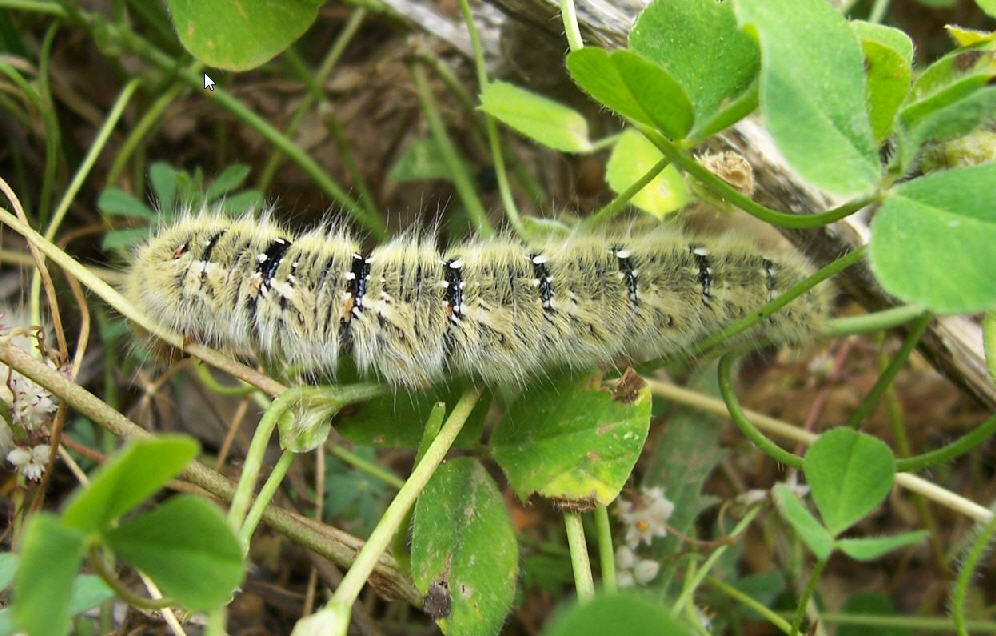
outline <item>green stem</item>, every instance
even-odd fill
[[[42,182],[37,218],[42,219],[47,218],[51,195],[54,188],[57,155],[59,144],[59,132],[57,120],[49,104],[45,103],[41,97],[20,73],[6,62],[0,59],[0,73],[8,77],[38,111],[42,121],[45,149],[45,158]]]
[[[578,513],[564,511],[564,518],[577,595],[580,602],[584,602],[594,597],[594,584],[584,532],[581,519]]]
[[[606,505],[599,504],[594,510],[601,572],[603,586],[606,591],[614,593],[617,589],[617,582],[614,561],[614,549],[612,541],[610,522]]]
[[[847,613],[828,613],[820,613],[820,621],[826,624],[862,626],[868,628],[880,628],[884,630],[890,628],[904,630],[917,633],[929,631],[952,633],[956,629],[953,620],[947,617],[886,615]],[[991,634],[996,633],[996,621],[971,620],[965,622],[965,626],[969,632],[983,634]]]
[[[902,305],[888,309],[851,317],[836,318],[828,320],[820,334],[823,338],[834,338],[849,335],[874,332],[888,329],[906,324],[923,314],[926,310],[922,307],[914,305]]]
[[[437,109],[429,88],[424,68],[417,63],[410,66],[418,98],[434,141],[453,179],[454,185],[471,221],[480,236],[486,237],[495,234],[474,188],[473,182],[467,170],[447,132],[443,121]]]
[[[387,484],[392,486],[396,489],[400,489],[404,484],[403,480],[393,473],[361,457],[355,453],[337,444],[332,443],[328,443],[326,447],[329,453],[355,468]]]
[[[178,80],[174,80],[162,94],[152,103],[129,133],[116,155],[107,175],[105,183],[110,186],[117,183],[126,166],[128,161],[138,146],[183,88],[184,84]],[[193,68],[195,72],[203,65],[196,63]]]
[[[504,160],[496,121],[487,112],[483,116],[488,143],[490,147],[496,180],[505,213],[511,226],[521,236],[526,236],[526,231],[512,193]],[[474,22],[468,0],[459,0],[462,15],[467,26],[473,52],[479,89],[482,93],[488,84],[487,72],[479,33]]]
[[[719,362],[718,371],[720,391],[725,402],[731,418],[745,435],[760,449],[779,462],[796,469],[802,469],[802,458],[781,448],[767,438],[750,422],[736,398],[732,385],[732,365],[739,353],[734,352],[723,356]]]
[[[923,335],[933,316],[930,312],[925,312],[915,320],[908,335],[900,349],[893,357],[886,368],[880,375],[876,382],[847,420],[845,425],[856,429],[860,427],[865,419],[871,412],[902,367]]]
[[[89,563],[105,583],[114,591],[116,596],[129,605],[144,610],[160,610],[176,603],[169,598],[154,599],[138,595],[131,591],[106,564],[99,551],[98,544],[94,543],[89,547]]]
[[[990,375],[995,383],[996,381],[996,310],[991,310],[984,315],[983,322],[984,347],[986,362]]]
[[[203,385],[211,391],[219,395],[236,396],[244,396],[252,394],[256,389],[253,387],[244,383],[236,385],[225,385],[220,383],[211,372],[206,365],[199,363],[194,363],[194,370]]]
[[[783,618],[766,606],[762,604],[752,597],[738,589],[729,585],[722,581],[712,576],[706,576],[705,582],[762,616],[783,632],[787,634],[792,634],[792,628],[788,621]]]
[[[138,78],[134,78],[126,84],[119,94],[90,147],[57,206],[44,235],[47,240],[52,240],[71,204],[100,154],[132,95],[142,81]],[[30,299],[31,316],[35,324],[41,324],[41,274],[37,268],[32,272]]]
[[[243,522],[238,534],[241,545],[249,546],[251,538],[262,517],[263,513],[273,498],[283,479],[297,455],[290,451],[283,451],[277,463],[264,483]]]
[[[479,395],[477,389],[471,389],[464,394],[454,407],[447,420],[419,463],[415,467],[410,476],[397,493],[337,588],[333,598],[326,607],[351,607],[403,519],[447,453],[474,407]]]
[[[272,401],[255,430],[246,455],[242,471],[228,513],[228,521],[237,532],[243,524],[270,439],[280,420],[310,387],[295,386],[289,388]],[[244,549],[248,547],[247,543],[243,545]]]
[[[682,591],[671,610],[671,615],[677,615],[683,607],[692,602],[695,592],[711,569],[730,546],[726,543],[715,548],[701,567],[697,568],[694,574],[685,581]],[[734,527],[730,533],[730,537],[738,537],[754,519],[762,509],[759,505],[746,512],[744,516]]]
[[[51,195],[55,188],[55,152],[61,137],[58,121],[54,108],[54,101],[51,94],[49,74],[52,50],[56,32],[61,22],[57,21],[51,24],[44,37],[39,58],[38,79],[40,98],[49,108],[47,111],[51,117],[52,143],[46,137],[46,158],[45,169],[40,199],[39,222],[43,224],[47,219]]]
[[[888,10],[890,4],[890,0],[874,0],[874,3],[869,14],[868,21],[874,23],[880,23]]]
[[[207,97],[214,100],[238,119],[257,132],[296,164],[331,198],[377,239],[386,238],[387,230],[383,218],[369,214],[339,186],[315,160],[286,136],[221,86],[215,86],[215,90],[204,93]],[[147,62],[168,73],[174,73],[189,86],[197,90],[202,90],[203,78],[188,68],[177,68],[177,61],[171,56],[159,49],[130,30],[109,26],[101,32],[108,40],[139,56]],[[93,31],[96,18],[93,14],[75,12],[74,18],[89,30]]]
[[[992,416],[980,425],[960,438],[938,449],[911,457],[897,459],[897,471],[906,472],[914,472],[938,464],[949,461],[970,451],[983,443],[996,433],[996,416]]]
[[[141,78],[133,78],[124,87],[119,94],[93,142],[56,208],[52,218],[44,235],[46,239],[52,241],[67,211],[106,143],[111,133],[128,103],[132,95],[141,82]]]
[[[572,52],[580,49],[584,46],[579,27],[574,2],[574,0],[560,0],[560,8],[565,31],[565,36],[570,48]]]
[[[0,8],[25,11],[50,15],[60,17],[66,17],[64,9],[59,5],[53,2],[41,0],[0,0]]]
[[[594,214],[585,219],[581,224],[582,228],[593,229],[611,220],[621,212],[633,197],[655,178],[660,172],[670,164],[670,159],[665,157],[660,160],[637,180]]]
[[[873,203],[881,200],[881,193],[864,197],[827,211],[810,215],[797,215],[775,211],[752,200],[735,189],[684,152],[679,146],[655,130],[636,122],[632,122],[658,149],[676,165],[695,178],[707,189],[715,195],[754,216],[770,224],[782,227],[800,229],[820,227],[841,219],[854,213]]]
[[[777,297],[757,310],[734,322],[719,332],[701,341],[692,347],[692,355],[698,355],[722,342],[739,334],[774,314],[782,308],[817,285],[863,259],[867,251],[867,246],[862,246],[842,256],[821,268],[803,280],[793,285]]]
[[[793,636],[799,634],[799,629],[806,613],[806,609],[808,605],[816,584],[828,560],[819,560],[815,566],[808,579],[794,616],[791,627]]]
[[[367,14],[367,10],[361,7],[354,10],[349,19],[340,31],[318,69],[312,75],[292,47],[283,54],[299,74],[309,90],[302,99],[284,132],[289,138],[295,135],[309,109],[324,98],[321,87],[334,69],[349,44],[362,24]],[[257,183],[258,188],[265,193],[283,157],[280,153],[274,153],[268,160]]]

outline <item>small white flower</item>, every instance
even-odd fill
[[[711,619],[698,605],[694,606],[695,613],[701,625],[706,632],[711,632]]]
[[[41,424],[49,419],[56,409],[56,405],[50,393],[30,380],[18,374],[12,374],[11,381],[13,396],[12,413],[14,420],[29,431],[33,431]]]
[[[615,562],[617,569],[622,570],[631,569],[637,562],[636,556],[632,549],[627,546],[621,546],[616,550],[615,557]]]
[[[626,528],[625,539],[628,546],[634,548],[643,543],[650,545],[654,538],[664,538],[667,534],[667,522],[674,510],[674,504],[664,496],[663,488],[656,487],[649,489],[644,489],[636,501],[621,500],[618,505],[619,516]]]
[[[809,492],[809,486],[799,483],[799,471],[793,470],[785,482],[789,490],[800,499],[803,499]]]
[[[765,489],[751,489],[737,496],[736,501],[741,504],[748,506],[753,505],[767,498],[770,491]]]
[[[825,352],[811,359],[807,366],[809,373],[824,379],[829,378],[833,375],[835,368],[835,360],[829,353]]]
[[[50,446],[46,444],[41,444],[30,449],[18,447],[11,451],[7,455],[7,460],[14,465],[16,469],[22,473],[26,479],[38,481],[41,478],[49,458],[50,452]]]
[[[617,581],[618,587],[623,588],[627,588],[635,586],[635,579],[633,573],[628,570],[623,570],[617,573]]]
[[[649,559],[643,559],[638,562],[633,569],[633,576],[639,585],[646,585],[656,577],[660,569],[660,563]]]

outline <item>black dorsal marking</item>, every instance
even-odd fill
[[[545,255],[538,253],[532,253],[529,258],[532,264],[534,279],[534,283],[538,288],[544,312],[553,312],[554,308],[553,301],[553,289],[552,278],[546,265],[547,261]]]
[[[710,265],[709,254],[708,250],[701,244],[690,244],[689,249],[698,267],[698,276],[702,291],[703,301],[707,306],[712,298],[711,288],[713,280],[713,271]]]
[[[767,300],[770,302],[775,297],[777,289],[777,283],[775,279],[775,263],[764,257],[762,261],[765,276],[767,295]]]
[[[200,279],[202,284],[207,279],[207,265],[210,261],[213,250],[223,235],[225,234],[226,230],[221,230],[213,235],[209,238],[203,251],[200,258],[201,266]]]
[[[352,318],[361,313],[369,279],[371,259],[363,254],[353,253],[351,271],[345,276],[349,281],[348,287],[349,297],[346,302],[343,314],[340,320],[340,341],[344,343],[349,342],[351,337],[350,330]]]
[[[445,295],[445,299],[447,303],[447,314],[449,322],[454,323],[459,323],[463,317],[463,291],[464,285],[462,272],[463,264],[462,259],[457,258],[446,261],[445,266],[444,277],[447,284]]]
[[[619,271],[622,274],[627,286],[628,297],[631,305],[635,306],[639,305],[638,288],[638,272],[635,268],[633,261],[631,252],[620,246],[613,246],[611,249],[613,254],[617,259]]]
[[[265,290],[269,289],[274,275],[278,267],[282,261],[284,255],[291,246],[291,242],[282,238],[277,238],[271,243],[263,253],[257,256],[257,263],[256,272],[262,277],[260,287],[260,293],[265,295]]]

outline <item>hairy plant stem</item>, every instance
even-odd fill
[[[630,122],[642,133],[667,157],[676,165],[695,178],[707,189],[715,195],[761,220],[776,226],[800,229],[820,227],[841,219],[881,200],[883,195],[879,194],[863,197],[827,211],[810,215],[799,215],[780,212],[766,207],[747,197],[718,177],[689,155],[677,144],[668,139],[658,131],[637,122]]]
[[[827,560],[819,560],[809,576],[798,605],[791,626],[793,635],[798,635],[801,624],[806,613],[807,607],[818,580],[827,563]]]
[[[565,511],[563,514],[570,553],[573,573],[578,600],[583,603],[594,597],[595,590],[587,546],[582,523],[579,513]]]
[[[457,402],[446,421],[420,461],[416,465],[411,474],[397,493],[339,585],[327,608],[351,608],[378,561],[418,496],[443,460],[477,402],[480,393],[475,389],[469,389]]]
[[[447,132],[428,85],[425,71],[421,64],[413,63],[409,64],[419,101],[433,140],[453,180],[454,185],[471,223],[479,235],[485,237],[492,236],[494,232],[483,206],[477,195],[472,179]]]
[[[996,534],[996,515],[990,521],[980,528],[978,534],[963,561],[954,585],[952,595],[952,616],[959,636],[967,636],[968,632],[965,617],[965,598],[970,581],[975,570]]]
[[[580,49],[584,46],[578,23],[574,0],[560,0],[560,9],[565,31],[565,37],[572,52]]]
[[[914,322],[907,337],[899,350],[892,358],[873,386],[847,419],[845,425],[854,428],[860,428],[865,418],[869,415],[906,361],[922,337],[933,317],[932,313],[924,312]]]
[[[617,583],[614,559],[614,549],[612,541],[610,521],[606,505],[599,504],[594,511],[595,517],[602,583],[606,591],[613,592],[617,591]]]

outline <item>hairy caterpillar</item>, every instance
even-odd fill
[[[266,218],[233,220],[210,212],[185,218],[161,231],[139,250],[126,282],[128,296],[157,321],[191,338],[242,351],[253,351],[310,369],[335,373],[341,352],[350,353],[361,370],[375,372],[391,383],[417,389],[453,372],[493,383],[519,383],[553,366],[589,368],[624,357],[650,358],[676,352],[758,307],[804,277],[808,265],[793,253],[764,254],[733,238],[689,238],[671,227],[627,235],[583,235],[522,243],[507,237],[470,241],[439,252],[432,238],[410,233],[365,253],[359,242],[340,227],[323,227],[295,236]],[[812,290],[758,327],[762,336],[778,341],[803,341],[827,314],[827,298]]]

